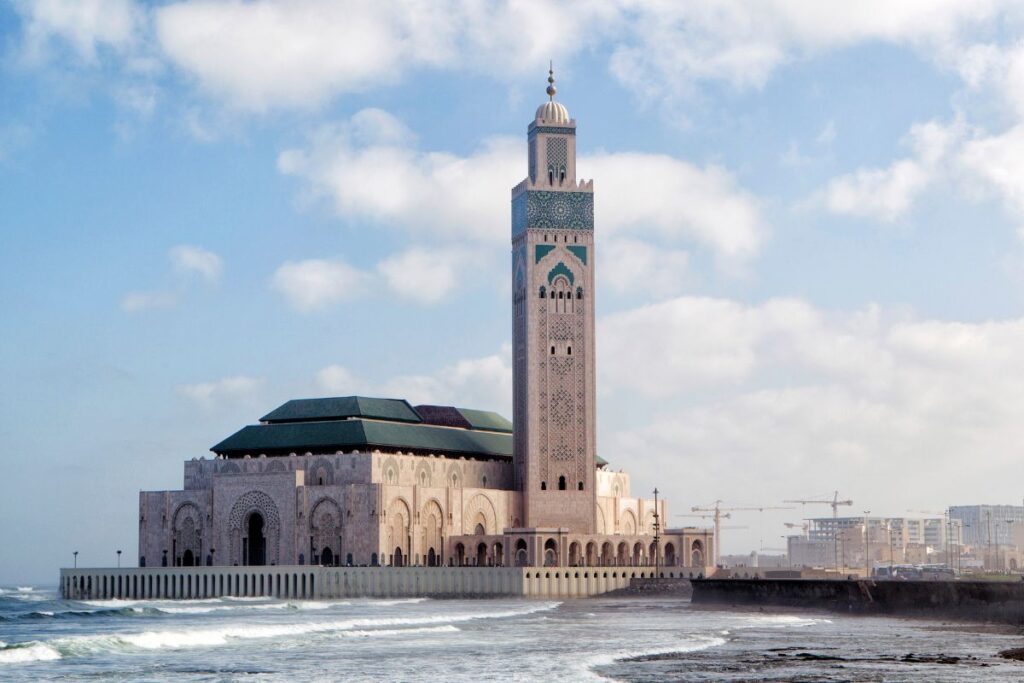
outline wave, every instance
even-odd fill
[[[61,659],[62,655],[58,650],[48,644],[36,641],[4,646],[0,651],[0,664],[13,664],[28,663],[38,661],[49,661]]]
[[[415,604],[427,601],[429,598],[422,597],[418,598],[398,599],[386,600],[388,599],[370,599],[369,602],[376,606],[391,606],[405,604]]]
[[[803,627],[812,626],[818,624],[830,624],[832,620],[819,618],[803,617],[792,615],[764,615],[746,617],[746,621],[758,626],[782,628],[789,627]]]
[[[726,639],[717,636],[703,635],[695,635],[676,645],[645,650],[629,651],[623,651],[599,654],[588,658],[582,662],[582,667],[588,675],[604,680],[619,680],[607,677],[595,671],[596,668],[634,659],[679,653],[694,652],[720,646],[726,643]]]
[[[348,638],[362,638],[416,634],[443,633],[457,633],[461,630],[452,625],[446,625],[442,626],[400,629],[357,630],[341,632],[340,636]]]
[[[435,629],[421,632],[450,632],[457,629],[453,624],[478,620],[512,618],[524,616],[556,608],[560,602],[532,604],[524,608],[500,611],[414,617],[372,618],[281,624],[253,625],[238,623],[218,628],[152,631],[57,638],[40,644],[62,656],[79,656],[107,652],[138,650],[155,650],[221,646],[239,640],[299,637],[314,634],[336,635],[342,637],[368,637],[376,635],[394,635],[396,631],[415,632],[419,629]]]

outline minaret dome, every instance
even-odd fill
[[[549,67],[548,85],[546,92],[549,97],[549,101],[542,104],[536,111],[536,121],[548,124],[568,124],[570,120],[569,114],[565,106],[558,102],[554,102],[554,97],[557,91],[553,74],[553,65]]]

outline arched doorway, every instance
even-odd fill
[[[580,544],[574,541],[570,544],[569,551],[569,566],[579,566],[581,562],[580,551]]]
[[[698,540],[693,542],[691,549],[691,566],[698,567],[704,567],[704,557],[703,544]]]
[[[393,561],[393,566],[400,567],[404,566],[404,560],[402,551],[401,547],[396,547],[394,552]]]
[[[330,547],[325,547],[321,553],[321,564],[325,566],[333,566],[334,562],[334,554]]]
[[[185,552],[182,557],[182,566],[188,566],[190,567],[195,565],[195,559],[192,550],[188,548]]]
[[[501,566],[504,564],[503,545],[499,542],[495,542],[492,547],[492,561],[495,566]]]
[[[544,549],[544,566],[558,566],[558,549],[557,542],[553,539],[549,539],[545,542]]]
[[[665,561],[665,566],[675,566],[676,562],[675,549],[674,544],[670,542],[665,545],[664,553]]]
[[[527,544],[525,540],[521,539],[516,542],[515,561],[516,566],[528,566],[528,559]]]
[[[437,565],[437,558],[435,550],[432,546],[428,551],[427,558],[427,564],[432,567]]]
[[[264,534],[264,517],[258,512],[252,512],[249,517],[246,524],[247,536],[244,540],[246,547],[246,565],[261,566],[265,564],[265,556],[266,540]]]
[[[617,550],[617,564],[623,566],[628,565],[629,552],[627,543],[624,541],[619,543]]]
[[[612,544],[609,541],[602,544],[600,563],[604,566],[611,566],[614,562],[614,552]]]
[[[638,542],[634,544],[633,551],[632,562],[634,566],[638,566],[642,564],[643,558],[643,543]]]
[[[487,566],[487,545],[482,542],[478,544],[477,550],[476,561],[477,566]]]
[[[461,566],[465,564],[465,546],[461,543],[456,544],[456,562],[457,566]]]
[[[596,544],[593,542],[588,542],[586,546],[585,555],[585,564],[588,566],[595,566],[597,558],[596,557]]]

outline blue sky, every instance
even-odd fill
[[[675,514],[716,499],[748,506],[839,491],[876,515],[940,509],[952,504],[1021,501],[1024,424],[1024,13],[1011,2],[828,3],[719,0],[696,3],[485,3],[165,2],[41,0],[0,6],[0,378],[0,519],[0,582],[52,580],[75,548],[84,564],[110,564],[118,547],[134,555],[138,490],[179,487],[183,462],[291,397],[361,393],[494,409],[510,414],[509,189],[525,175],[525,130],[543,96],[548,58],[554,58],[560,98],[579,123],[580,176],[595,178],[598,250],[599,452],[633,474],[634,492],[663,488]],[[785,522],[828,511],[810,508],[748,518],[723,542],[726,553],[779,545]]]

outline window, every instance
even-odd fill
[[[559,176],[560,183],[564,182],[566,175],[566,171],[565,166],[561,166],[559,170]]]
[[[549,184],[553,184],[554,180],[554,169],[553,165],[549,165],[548,168],[548,176]]]
[[[559,477],[558,485],[558,489],[561,490],[566,490],[566,479],[564,475]]]
[[[584,490],[584,486],[582,481],[581,481],[579,482],[578,483],[578,490],[580,491]]]
[[[567,349],[567,355],[571,355],[572,354],[571,347],[572,346],[568,346]]]
[[[541,489],[542,491],[547,490],[546,483],[547,482],[542,481],[541,484]]]
[[[583,291],[582,287],[577,287],[576,294],[576,298],[581,300],[583,297]]]
[[[542,285],[539,290],[539,298],[543,299],[546,298],[546,288]]]
[[[555,355],[555,346],[551,346],[551,355]]]

